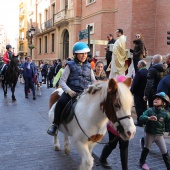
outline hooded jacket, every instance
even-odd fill
[[[158,63],[154,65],[149,68],[147,76],[147,81],[144,93],[144,95],[148,97],[150,93],[152,95],[156,94],[157,90],[157,87],[159,82],[163,77],[167,75],[167,69],[165,65],[160,63]]]

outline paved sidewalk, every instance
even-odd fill
[[[7,98],[4,98],[2,89],[0,86],[0,170],[76,170],[81,161],[76,149],[72,146],[71,152],[69,156],[64,155],[63,146],[61,147],[61,151],[57,152],[53,150],[53,138],[46,133],[47,129],[50,124],[47,113],[48,113],[49,103],[48,103],[50,94],[55,89],[47,89],[45,85],[42,86],[42,96],[37,96],[37,99],[34,101],[31,94],[29,94],[29,99],[24,99],[24,86],[18,82],[16,89],[16,96],[17,102],[12,103],[10,89],[8,89],[8,93]],[[140,170],[138,163],[141,151],[139,145],[139,140],[143,135],[143,128],[137,126],[137,132],[134,139],[130,140],[129,153],[129,170]],[[158,148],[153,144],[152,148],[149,155],[147,159],[148,164],[151,170],[166,170],[165,166]],[[121,166],[118,146],[110,156],[108,160],[112,165],[114,169],[121,170]],[[103,146],[98,144],[93,151],[96,156],[100,156]],[[94,164],[93,170],[103,170],[102,166],[97,166]],[[169,137],[166,137],[167,145],[168,149],[170,149]],[[63,144],[63,136],[59,133],[60,143]],[[108,138],[107,133],[104,137],[103,141],[107,142]]]

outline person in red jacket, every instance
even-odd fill
[[[6,45],[6,50],[8,50],[4,53],[3,58],[4,64],[1,70],[1,78],[3,79],[8,66],[8,63],[11,61],[12,57],[14,54],[12,51],[12,46],[10,45]]]

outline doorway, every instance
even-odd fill
[[[68,30],[64,30],[63,39],[63,59],[66,60],[69,56],[69,34]]]

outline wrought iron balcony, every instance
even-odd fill
[[[67,9],[68,8],[64,9],[55,14],[54,15],[54,25],[59,26],[63,25],[68,23],[67,18]]]
[[[53,19],[51,19],[45,22],[41,25],[42,29],[45,30],[49,28],[53,27]]]
[[[53,19],[51,19],[43,23],[37,27],[35,29],[35,34],[41,33],[53,27],[54,26],[53,21]]]

